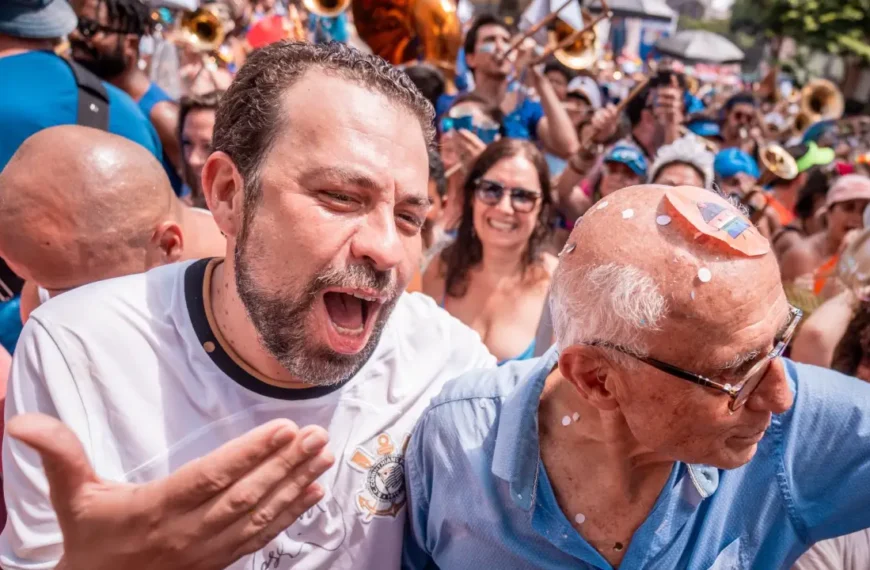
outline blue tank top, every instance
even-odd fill
[[[158,103],[165,101],[174,101],[171,97],[155,83],[151,83],[150,87],[138,102],[139,108],[150,121],[150,114],[154,106]],[[174,191],[178,196],[182,196],[184,185],[182,180],[171,161],[164,151],[162,155],[162,164]]]

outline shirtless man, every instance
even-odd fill
[[[828,278],[835,270],[846,234],[851,230],[861,229],[863,225],[862,213],[870,201],[870,178],[860,175],[846,175],[837,180],[826,195],[826,206],[827,226],[826,230],[813,235],[787,251],[782,258],[780,264],[783,283],[791,283],[800,277],[810,275],[813,279],[813,289],[816,294],[821,292]]]
[[[153,267],[181,260],[222,255],[226,242],[210,214],[188,208],[174,195],[161,165],[144,147],[113,134],[81,126],[58,126],[38,132],[22,145],[0,176],[0,253],[14,271],[29,282],[22,295],[22,317],[25,321],[32,310],[50,297],[91,282],[145,271]]]

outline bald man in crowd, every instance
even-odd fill
[[[22,318],[26,318],[33,309],[49,297],[91,282],[145,271],[156,266],[181,260],[222,255],[226,245],[210,213],[186,207],[175,197],[160,163],[143,147],[111,133],[80,126],[58,126],[38,132],[25,141],[0,175],[0,254],[17,274],[28,281],[22,300]]]
[[[477,560],[500,570],[581,568],[609,569],[786,568],[814,542],[870,526],[870,384],[825,369],[798,364],[781,357],[802,315],[787,303],[773,249],[744,216],[717,194],[694,187],[637,186],[618,191],[584,216],[572,233],[553,278],[551,301],[557,345],[540,359],[470,373],[447,385],[424,413],[413,434],[404,460],[410,528],[405,545],[405,568],[462,568]]]

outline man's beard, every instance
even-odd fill
[[[102,79],[109,80],[119,75],[125,71],[127,65],[120,39],[114,52],[108,55],[98,52],[85,42],[75,41],[71,42],[73,46],[89,53],[92,58],[84,59],[77,59],[76,62]]]
[[[276,295],[259,287],[251,271],[247,241],[250,227],[243,227],[234,251],[235,277],[238,294],[258,334],[261,345],[295,378],[304,383],[321,386],[340,384],[354,376],[373,354],[388,318],[399,298],[394,272],[381,272],[366,264],[356,265],[343,269],[327,266],[318,271],[310,280],[302,292],[294,298],[288,295]],[[330,287],[372,289],[390,299],[381,306],[367,343],[358,354],[344,354],[336,352],[327,346],[318,346],[311,343],[306,324],[323,290]],[[249,226],[253,220],[245,220],[244,225]]]

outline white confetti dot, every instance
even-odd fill
[[[669,224],[670,224],[671,220],[670,216],[665,215],[661,215],[656,217],[656,223],[661,226],[665,226]]]
[[[704,283],[706,283],[710,281],[712,277],[712,274],[710,270],[706,268],[700,268],[697,275],[699,280]]]
[[[633,217],[634,213],[633,209],[627,209],[622,212],[622,215],[623,219],[628,219]]]
[[[692,300],[695,300],[695,292],[693,291],[691,291],[690,296]]]
[[[732,389],[732,385],[730,383],[726,383],[724,386],[724,389],[728,391],[729,391]]]
[[[576,412],[575,412],[572,417],[573,421],[578,421],[580,417],[580,414]]]
[[[577,524],[582,524],[585,522],[586,518],[582,513],[579,513],[575,515],[574,519]]]
[[[564,426],[568,426],[571,422],[572,421],[570,416],[569,418],[567,415],[562,418],[562,425]]]
[[[599,203],[596,209],[599,210],[603,209],[603,208],[607,207],[608,203],[606,200]]]

